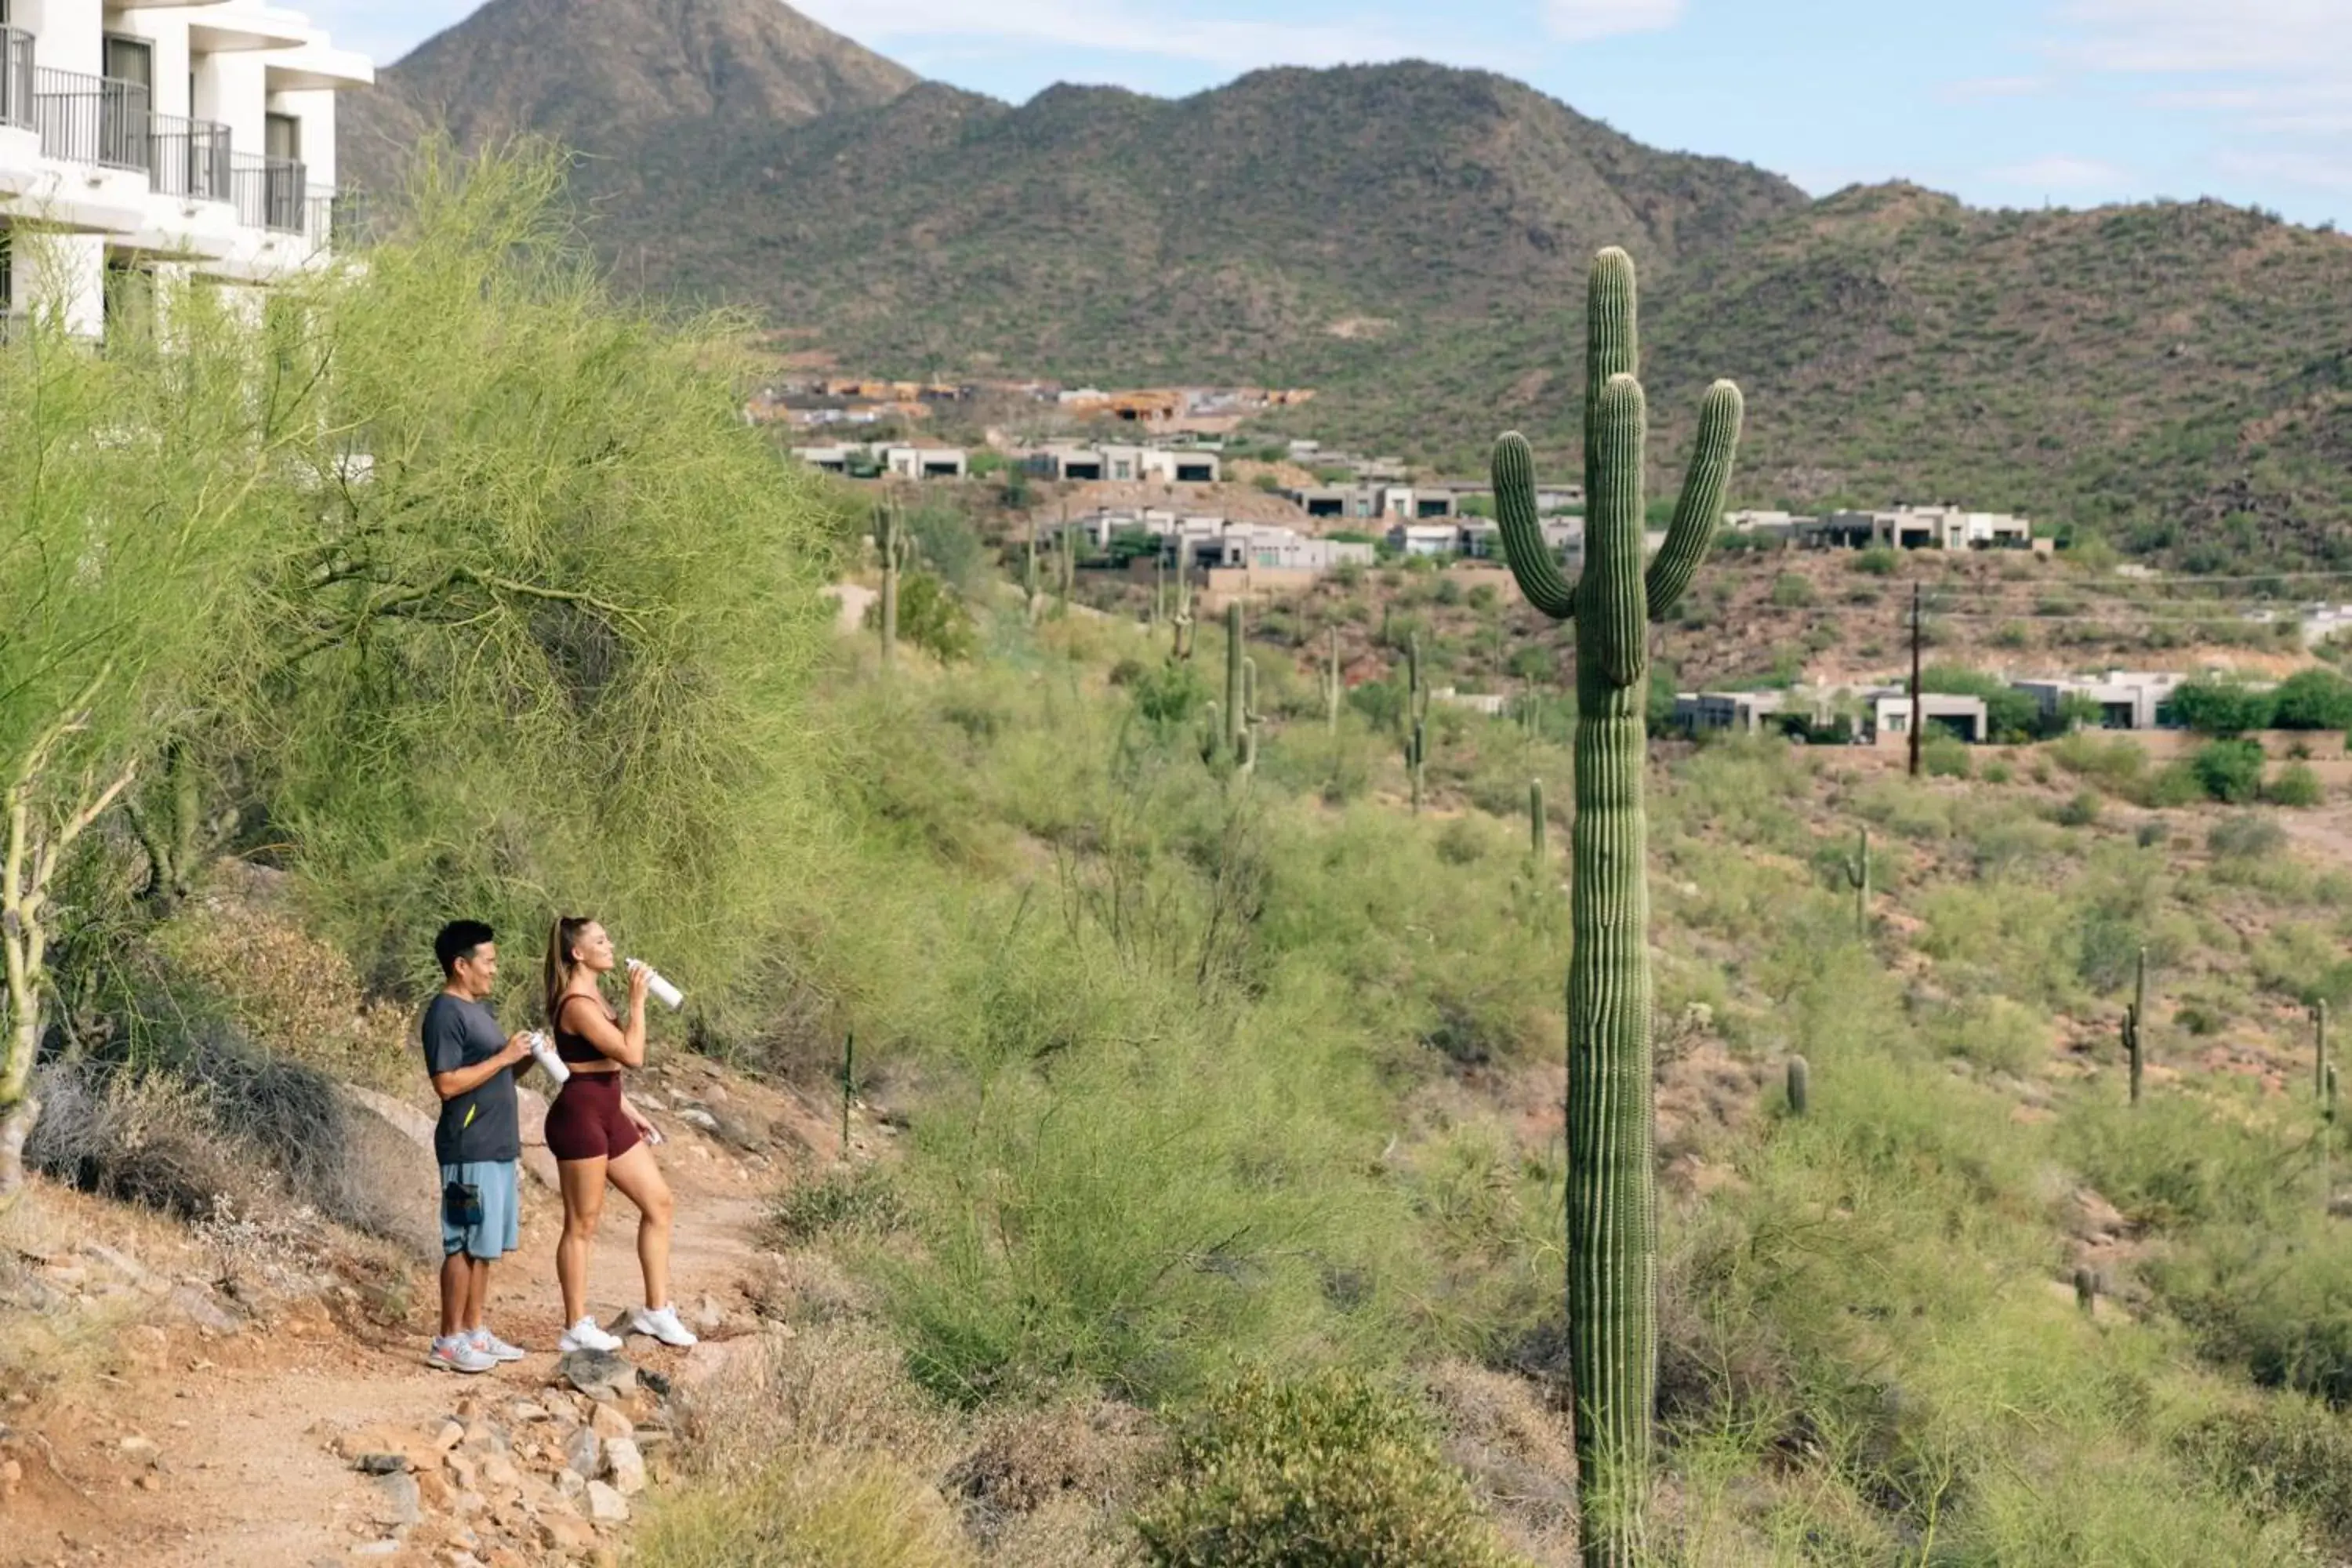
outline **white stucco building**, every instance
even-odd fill
[[[75,334],[100,339],[110,321],[142,311],[161,279],[199,279],[234,287],[265,286],[320,260],[331,247],[335,209],[335,94],[373,83],[372,64],[335,47],[302,16],[257,0],[165,0],[128,7],[90,0],[0,0],[0,310],[8,321],[54,311]]]

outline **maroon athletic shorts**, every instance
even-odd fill
[[[575,1071],[560,1091],[546,1118],[545,1133],[548,1148],[559,1162],[617,1157],[642,1141],[640,1133],[622,1110],[621,1075],[617,1073],[583,1074]]]

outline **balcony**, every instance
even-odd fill
[[[0,26],[0,126],[28,130],[34,129],[34,39],[30,34],[20,29]]]
[[[155,193],[190,200],[228,203],[235,199],[229,127],[217,122],[159,115],[152,116],[151,178]]]
[[[233,153],[230,156],[234,196],[240,222],[247,226],[297,235],[305,231],[310,188],[306,179],[306,166],[299,161]]]
[[[44,156],[59,161],[146,174],[152,161],[151,98],[147,88],[131,81],[40,68],[34,71],[34,117]]]

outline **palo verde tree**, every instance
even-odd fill
[[[782,869],[806,835],[814,761],[798,708],[830,619],[819,591],[861,531],[740,418],[740,321],[669,321],[616,303],[576,247],[554,153],[523,147],[462,163],[438,145],[420,156],[408,193],[357,268],[299,297],[301,331],[280,350],[292,375],[327,385],[329,417],[305,424],[299,438],[305,463],[323,476],[263,584],[263,604],[216,694],[253,800],[310,892],[314,921],[384,984],[425,981],[430,931],[453,909],[477,913],[516,939],[542,929],[556,907],[596,912],[634,948],[659,953],[707,998],[750,973],[783,906]]]
[[[6,978],[0,998],[0,1204],[21,1188],[23,1147],[39,1113],[33,1068],[58,1016],[58,958],[128,885],[98,878],[67,909],[58,896],[77,858],[103,839],[110,812],[131,797],[196,711],[195,693],[267,550],[293,525],[287,427],[317,411],[309,391],[256,392],[268,378],[258,336],[210,297],[178,289],[161,301],[169,328],[162,341],[117,342],[103,357],[38,320],[0,347],[0,949]],[[40,278],[37,243],[18,253],[20,287]]]
[[[1516,432],[1500,438],[1492,459],[1496,510],[1510,566],[1526,598],[1549,617],[1574,621],[1578,703],[1571,855],[1572,955],[1568,984],[1567,1289],[1583,1554],[1589,1568],[1630,1568],[1642,1558],[1656,1382],[1656,1205],[1653,1163],[1652,993],[1647,948],[1646,828],[1643,791],[1650,620],[1670,612],[1686,589],[1720,522],[1740,430],[1743,401],[1732,383],[1717,382],[1702,403],[1696,449],[1664,545],[1654,561],[1644,561],[1645,397],[1639,378],[1635,270],[1630,257],[1612,247],[1597,256],[1590,280],[1585,447],[1588,549],[1582,579],[1569,584],[1542,537],[1529,445]]]

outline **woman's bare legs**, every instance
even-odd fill
[[[556,1254],[556,1268],[567,1328],[587,1315],[585,1279],[588,1253],[603,1214],[608,1165],[616,1168],[618,1163],[600,1156],[589,1159],[557,1162],[565,1218]]]
[[[640,1210],[636,1248],[644,1278],[646,1308],[654,1310],[669,1305],[669,1259],[675,1200],[649,1146],[642,1142],[604,1164],[610,1182]]]

